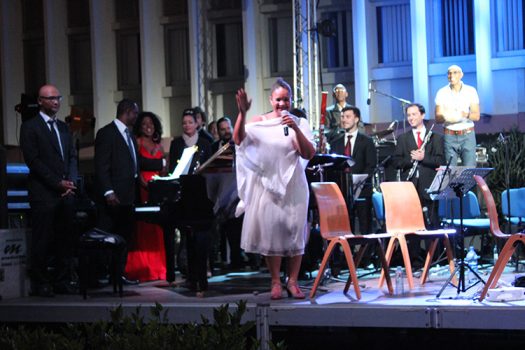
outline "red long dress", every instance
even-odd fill
[[[166,279],[166,264],[164,242],[163,231],[159,225],[151,224],[142,221],[138,221],[136,227],[135,238],[135,242],[128,253],[127,265],[125,270],[126,276],[130,279],[135,279],[141,282]],[[142,157],[157,159],[161,159],[163,155],[159,146],[153,155],[143,146],[139,138],[139,152]],[[158,171],[141,171],[141,174],[147,183],[153,176],[158,174]],[[140,189],[140,198],[142,203],[146,202],[148,198],[148,193],[147,189],[141,186]]]

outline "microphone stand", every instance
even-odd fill
[[[403,116],[403,131],[405,134],[406,130],[406,110],[405,106],[412,103],[411,101],[392,95],[372,88],[370,88],[369,91],[398,101],[401,103],[402,112]]]

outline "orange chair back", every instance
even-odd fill
[[[394,234],[403,233],[409,233],[421,230],[426,230],[421,204],[416,190],[412,182],[384,182],[379,185],[384,197],[386,229],[388,233]]]
[[[499,237],[506,236],[500,229],[498,219],[498,215],[495,202],[493,196],[484,179],[480,176],[474,174],[474,178],[477,184],[481,191],[482,191],[487,208],[489,218],[490,222],[490,227],[491,233],[495,236]]]
[[[319,213],[320,231],[323,238],[329,239],[344,235],[348,235],[352,233],[350,225],[346,203],[340,190],[336,183],[330,182],[312,182],[311,186],[317,202]]]

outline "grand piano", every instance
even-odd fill
[[[217,180],[224,176],[232,176],[233,160],[232,146],[228,144],[221,148],[196,170],[193,175],[182,175],[177,179],[164,180],[159,179],[148,182],[149,202],[135,208],[136,219],[158,224],[162,227],[164,234],[165,249],[167,273],[166,280],[172,283],[175,279],[175,228],[181,229],[189,227],[194,230],[209,230],[213,224],[215,217],[214,207],[219,200],[220,193],[216,189]]]

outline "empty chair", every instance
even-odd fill
[[[485,297],[489,289],[495,287],[507,263],[517,247],[519,243],[525,244],[525,233],[522,232],[511,235],[503,233],[500,229],[498,219],[498,215],[494,199],[485,181],[482,177],[475,175],[474,178],[484,197],[490,221],[490,231],[496,239],[499,239],[506,242],[502,249],[490,275],[486,282],[479,299],[481,302]]]
[[[392,294],[393,290],[383,249],[381,239],[391,237],[387,234],[376,234],[361,236],[354,235],[351,230],[347,207],[342,194],[336,183],[330,182],[315,182],[310,184],[316,200],[319,212],[320,231],[322,236],[328,243],[316,278],[310,294],[310,298],[314,297],[317,289],[327,265],[329,259],[335,247],[339,244],[343,249],[344,255],[349,268],[349,276],[344,289],[344,293],[347,293],[351,282],[353,284],[357,299],[361,299],[361,293],[358,283],[354,260],[351,252],[350,245],[363,245],[359,256],[362,256],[368,244],[372,243],[377,245],[378,254],[380,258],[383,272],[387,277],[387,284],[389,293]]]
[[[467,230],[467,231],[475,229],[489,229],[490,222],[488,218],[482,218],[481,216],[479,204],[477,197],[471,190],[464,195],[462,199],[463,203],[463,225]],[[455,197],[453,198],[439,201],[439,216],[446,222],[458,226],[460,225],[460,220],[461,216],[459,198]]]
[[[375,214],[376,219],[380,228],[380,231],[385,231],[384,222],[385,219],[384,214],[384,209],[383,196],[381,192],[378,192],[374,191],[372,197],[372,201],[373,207]]]
[[[410,256],[406,240],[410,237],[433,240],[427,251],[427,255],[420,282],[424,284],[428,276],[428,273],[439,239],[442,239],[445,247],[451,273],[454,269],[453,256],[451,246],[447,235],[455,233],[455,229],[426,230],[421,204],[416,190],[412,182],[384,182],[380,184],[383,195],[385,209],[386,231],[392,235],[387,247],[386,254],[387,263],[389,264],[395,249],[399,246],[401,250],[409,286],[412,290],[414,286]],[[384,281],[384,273],[383,272],[378,283],[380,287]]]
[[[505,217],[511,224],[521,226],[525,221],[525,201],[523,200],[525,197],[525,188],[522,187],[508,190],[504,190],[501,194],[502,213]],[[509,211],[507,193],[510,193],[510,214]]]

